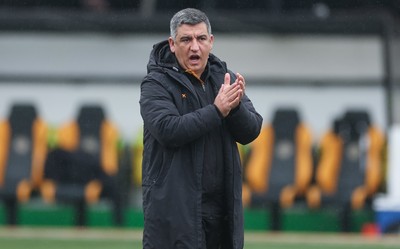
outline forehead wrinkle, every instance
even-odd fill
[[[181,37],[185,36],[189,36],[193,37],[193,35],[197,37],[201,35],[208,35],[208,31],[203,29],[205,28],[201,24],[193,25],[184,24],[178,28],[177,36],[181,36]]]

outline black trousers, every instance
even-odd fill
[[[218,249],[222,248],[222,244],[225,232],[226,226],[226,218],[223,216],[213,216],[209,215],[207,216],[203,216],[202,222],[203,230],[203,249]]]

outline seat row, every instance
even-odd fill
[[[0,122],[0,200],[3,200],[7,213],[8,224],[17,224],[18,204],[29,201],[33,195],[37,195],[48,203],[64,203],[73,205],[76,210],[76,225],[83,226],[86,222],[85,210],[88,204],[96,203],[103,198],[112,204],[115,224],[120,226],[123,221],[123,207],[129,194],[130,184],[130,166],[124,155],[125,151],[119,144],[119,136],[115,125],[106,117],[103,107],[99,105],[82,105],[79,110],[76,119],[63,125],[54,133],[53,146],[49,147],[49,128],[37,111],[33,104],[21,103],[16,103],[11,107],[8,118]]]
[[[369,113],[365,110],[355,109],[348,110],[335,119],[330,130],[326,132],[317,146],[313,146],[310,130],[300,116],[299,111],[294,108],[284,108],[276,110],[272,121],[264,124],[260,135],[249,147],[248,157],[243,157],[244,171],[243,198],[246,207],[266,207],[271,209],[271,230],[280,230],[280,215],[281,209],[292,207],[297,202],[305,203],[309,208],[314,209],[326,207],[333,207],[339,210],[342,231],[350,231],[352,211],[371,206],[371,200],[378,191],[383,178],[383,158],[385,139],[383,133],[371,122]]]
[[[37,195],[47,203],[71,203],[76,209],[76,224],[82,226],[86,223],[85,210],[87,205],[105,199],[111,202],[114,209],[114,220],[116,225],[121,225],[123,221],[123,209],[129,198],[132,181],[135,185],[140,186],[141,180],[141,152],[143,148],[141,136],[132,147],[127,148],[120,145],[118,132],[115,125],[108,119],[102,106],[98,105],[85,105],[81,106],[75,119],[59,127],[50,140],[49,129],[32,104],[16,103],[11,109],[8,118],[0,122],[0,197],[5,204],[9,224],[17,224],[17,207],[19,203],[28,201],[32,195]],[[299,111],[293,108],[281,108],[276,111],[272,120],[265,123],[258,138],[248,146],[241,146],[244,171],[243,200],[246,207],[271,207],[271,229],[280,230],[280,209],[292,207],[299,201],[306,203],[309,208],[332,206],[342,209],[342,231],[350,230],[349,215],[352,210],[368,207],[382,180],[383,151],[385,140],[381,131],[374,126],[367,111],[363,110],[348,110],[334,121],[331,128],[323,137],[317,147],[313,146],[310,130],[300,116]],[[54,142],[49,148],[49,140]]]

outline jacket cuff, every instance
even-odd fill
[[[234,114],[240,109],[241,103],[240,101],[238,105],[238,106],[231,110],[228,116],[230,116]]]
[[[215,104],[212,105],[216,108],[215,109],[217,112],[220,118],[223,119],[224,118],[222,114],[218,108]]]

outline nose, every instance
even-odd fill
[[[193,51],[198,51],[199,49],[199,45],[197,40],[195,39],[193,39],[190,49]]]

